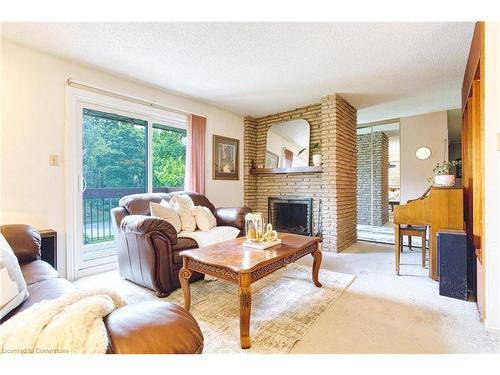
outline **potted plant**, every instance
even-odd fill
[[[433,169],[434,175],[434,186],[454,186],[455,182],[455,175],[450,173],[451,167],[458,165],[457,161],[444,161],[441,163],[437,163],[436,167]]]
[[[313,165],[316,166],[321,166],[321,150],[320,143],[315,143],[311,145],[310,150],[312,157]]]

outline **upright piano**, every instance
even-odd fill
[[[394,210],[395,240],[396,251],[399,251],[400,237],[399,229],[401,225],[429,226],[429,272],[432,279],[438,280],[437,265],[437,245],[436,234],[442,229],[451,229],[464,230],[464,214],[463,187],[431,187],[420,197],[416,199],[407,201],[407,204],[396,206]]]

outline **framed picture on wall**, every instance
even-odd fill
[[[278,168],[279,156],[269,151],[266,151],[266,156],[265,167],[268,168]]]
[[[239,180],[239,140],[237,139],[230,138],[217,135],[213,135],[213,146],[212,144],[213,154],[212,163],[213,179],[228,180]]]

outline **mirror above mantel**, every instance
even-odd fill
[[[274,124],[267,130],[265,163],[251,170],[252,174],[300,173],[315,172],[313,173],[321,172],[321,167],[310,165],[310,125],[305,119],[296,119]]]
[[[268,129],[266,141],[266,155],[265,168],[283,168],[304,167],[309,165],[309,156],[310,128],[309,123],[303,119],[299,119],[278,123],[273,125]]]

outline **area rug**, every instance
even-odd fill
[[[319,278],[323,285],[322,289],[315,287],[311,278],[311,267],[291,263],[290,265],[252,284],[252,305],[250,327],[251,348],[246,350],[240,349],[239,336],[239,306],[237,285],[222,280],[200,281],[191,284],[191,312],[198,322],[205,338],[204,345],[204,353],[258,353],[281,354],[288,353],[297,341],[303,337],[321,316],[329,306],[335,303],[353,281],[355,276],[321,269]],[[74,282],[77,288],[84,289],[105,287],[117,290],[129,304],[158,298],[153,292],[121,278],[117,270],[80,279]],[[162,299],[183,306],[183,294],[179,288],[169,296]]]

